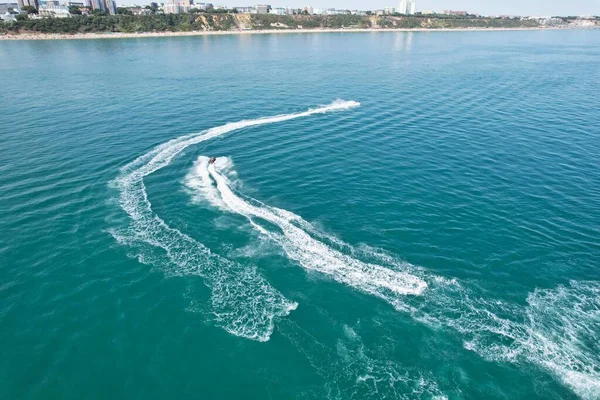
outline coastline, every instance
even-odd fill
[[[9,34],[0,35],[0,40],[70,40],[93,39],[116,39],[139,38],[174,37],[189,36],[203,36],[236,35],[277,34],[283,34],[298,33],[302,34],[317,33],[353,33],[376,32],[444,32],[495,31],[519,31],[542,30],[583,29],[585,28],[536,27],[532,28],[526,27],[518,28],[441,28],[437,29],[427,28],[353,28],[293,29],[238,30],[222,31],[157,32],[149,32],[127,33],[118,32],[63,34],[27,33]]]

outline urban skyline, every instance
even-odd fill
[[[221,9],[237,9],[239,13],[256,14],[264,14],[268,13],[282,15],[304,12],[313,15],[332,15],[350,13],[360,15],[372,13],[376,15],[388,15],[397,14],[412,15],[416,13],[421,14],[438,14],[461,15],[473,14],[484,16],[505,16],[544,18],[548,21],[553,21],[557,18],[549,18],[554,15],[567,16],[588,16],[599,15],[600,12],[582,13],[567,12],[563,13],[524,13],[518,14],[509,12],[490,14],[481,13],[476,10],[456,7],[442,9],[438,8],[427,8],[427,5],[436,0],[419,0],[419,7],[416,0],[395,0],[397,5],[388,5],[378,8],[357,8],[348,7],[348,3],[341,7],[320,7],[311,2],[302,6],[296,6],[289,4],[298,0],[280,0],[283,4],[277,3],[249,4],[236,0],[224,0],[228,1],[234,1],[233,5],[221,2],[207,3],[190,0],[164,0],[160,2],[151,2],[145,3],[145,0],[4,0],[9,2],[2,8],[9,8],[11,2],[20,9],[26,6],[32,6],[40,10],[40,16],[68,17],[71,6],[86,8],[91,12],[91,10],[99,10],[109,14],[117,14],[117,7],[146,6],[152,4],[162,13],[169,14],[185,13],[195,9],[205,10],[210,8]],[[150,10],[134,8],[130,8],[134,14],[149,13]],[[464,4],[466,0],[454,0],[453,4]],[[321,0],[325,1],[338,1],[336,0]]]
[[[569,2],[552,2],[537,0],[510,0],[487,2],[483,2],[475,0],[419,0],[416,8],[417,12],[424,10],[434,10],[439,12],[450,9],[455,10],[466,10],[472,13],[484,15],[543,15],[547,16],[558,15],[600,15],[600,2],[596,0],[573,0]],[[277,2],[267,3],[277,7],[287,7],[302,8],[309,6],[320,8],[353,9],[365,10],[382,9],[389,7],[399,8],[399,0],[376,0],[368,2],[361,0],[281,0]],[[230,7],[237,7],[241,5],[252,5],[252,1],[247,4],[242,4],[237,0],[223,0],[215,3]],[[119,4],[131,5],[136,4],[146,4],[140,0],[120,0]]]

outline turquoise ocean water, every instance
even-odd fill
[[[590,31],[304,34],[109,40],[0,42],[1,99],[0,116],[0,399],[599,399],[600,387],[600,31]]]

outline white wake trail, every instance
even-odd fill
[[[229,159],[218,159],[214,165],[209,165],[206,157],[200,157],[188,175],[187,184],[217,207],[244,216],[262,235],[278,243],[290,258],[305,268],[327,274],[342,283],[385,300],[416,320],[433,328],[451,328],[463,337],[464,347],[491,361],[519,363],[524,360],[546,370],[583,399],[600,399],[600,290],[600,284],[596,282],[576,282],[550,290],[536,290],[527,297],[527,306],[489,300],[474,290],[464,287],[455,280],[446,279],[402,262],[375,249],[357,249],[333,236],[321,231],[294,213],[266,205],[256,200],[240,196],[232,189],[230,180],[220,170],[222,165],[232,165]],[[202,185],[193,185],[193,176],[202,181]],[[268,228],[269,224],[276,226],[281,232]],[[375,260],[367,263],[361,259]]]
[[[399,295],[420,295],[427,286],[424,281],[417,277],[407,273],[396,271],[374,264],[366,263],[342,253],[313,238],[304,230],[282,217],[268,206],[256,206],[239,197],[232,191],[226,178],[217,171],[214,165],[208,165],[208,171],[215,181],[220,195],[223,202],[229,209],[250,219],[252,225],[262,233],[269,234],[267,230],[261,227],[253,218],[260,218],[278,226],[283,233],[283,238],[276,238],[290,258],[296,261],[305,268],[327,274],[339,282],[381,298],[395,305]],[[201,170],[202,166],[196,166]]]
[[[302,112],[230,123],[201,132],[174,139],[159,146],[123,167],[113,183],[119,192],[118,202],[130,219],[130,224],[127,229],[111,231],[116,240],[121,243],[138,247],[143,245],[162,250],[174,268],[169,272],[175,275],[195,274],[203,277],[205,282],[212,292],[212,311],[218,324],[230,333],[255,340],[264,341],[268,340],[273,330],[273,318],[286,315],[297,306],[268,284],[257,272],[255,268],[235,263],[214,254],[206,247],[189,236],[176,229],[170,227],[157,215],[152,211],[152,206],[148,198],[144,182],[145,177],[169,165],[175,157],[188,147],[242,128],[275,123],[331,112],[346,110],[359,106],[359,102],[338,100],[331,104]],[[145,261],[146,255],[141,253],[139,259]]]

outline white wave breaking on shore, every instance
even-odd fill
[[[148,198],[144,182],[145,177],[169,165],[175,157],[188,147],[242,128],[286,121],[318,114],[351,109],[360,105],[359,102],[338,100],[330,104],[302,112],[230,123],[201,132],[180,137],[162,144],[123,167],[113,184],[119,192],[118,203],[130,218],[130,225],[125,229],[112,229],[111,234],[120,243],[132,246],[143,245],[162,250],[172,267],[166,273],[176,275],[197,275],[203,277],[206,284],[211,290],[212,311],[217,324],[232,334],[254,340],[265,341],[269,339],[274,327],[274,318],[288,315],[298,304],[287,299],[267,282],[253,267],[233,262],[213,253],[201,243],[177,229],[171,227],[152,210],[152,205]],[[142,262],[145,258],[142,253],[139,258]]]

